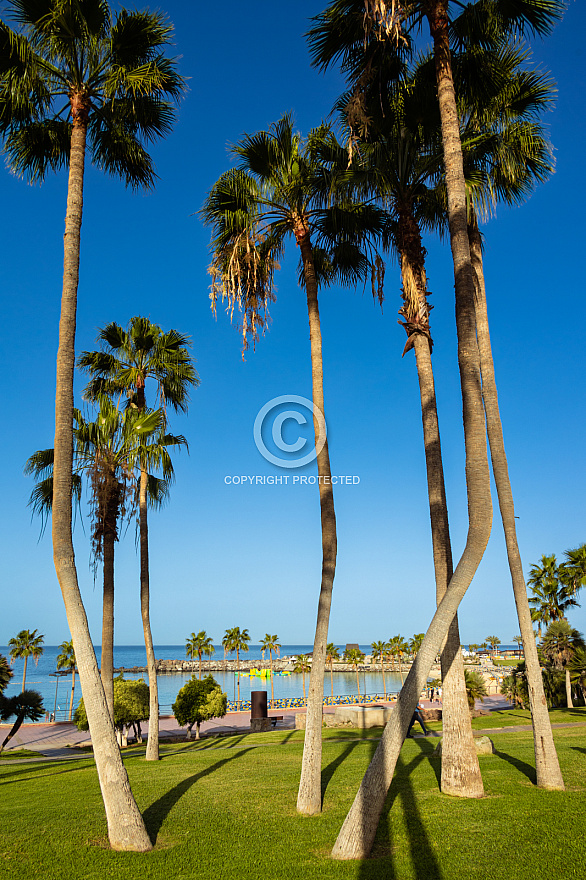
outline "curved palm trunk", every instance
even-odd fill
[[[140,543],[140,592],[141,612],[147,660],[147,666],[149,682],[149,723],[146,756],[146,761],[159,761],[159,717],[158,688],[156,664],[150,621],[150,597],[147,501],[147,485],[148,475],[145,468],[141,467],[139,498]]]
[[[73,443],[73,378],[75,359],[76,310],[83,197],[83,182],[87,118],[86,114],[77,114],[72,130],[69,179],[64,244],[64,271],[57,362],[54,459],[54,488],[52,512],[52,529],[54,564],[62,593],[76,657],[101,790],[107,818],[109,839],[112,847],[119,850],[148,851],[152,846],[131,791],[127,775],[119,752],[98,669],[87,620],[77,580],[71,528],[72,513],[71,498]]]
[[[103,606],[102,629],[101,662],[101,677],[109,713],[111,718],[114,719],[114,705],[113,674],[114,664],[113,657],[114,635],[114,555],[115,535],[108,531],[103,537]]]
[[[481,394],[479,360],[475,334],[474,289],[466,223],[466,197],[457,112],[451,72],[448,32],[447,0],[427,4],[434,49],[444,149],[444,159],[448,197],[448,213],[456,292],[456,320],[458,340],[458,361],[461,381],[466,458],[466,477],[469,524],[466,546],[445,594],[435,614],[403,687],[397,703],[335,844],[332,855],[340,859],[363,858],[370,852],[386,797],[410,720],[436,655],[442,646],[459,605],[480,563],[490,535],[492,512],[484,414]]]
[[[17,715],[14,724],[5,738],[0,744],[0,754],[2,754],[3,750],[18,731],[22,725],[24,721],[26,714],[26,710],[24,707]]]
[[[321,812],[321,772],[323,703],[327,639],[337,551],[336,525],[328,446],[327,439],[317,457],[321,518],[322,546],[322,574],[309,687],[305,738],[300,782],[297,803],[298,812],[309,815]],[[306,289],[310,335],[312,374],[312,396],[314,405],[325,415],[324,405],[321,333],[318,303],[318,291],[309,232],[304,228],[298,228],[295,233],[301,251]],[[316,445],[320,434],[318,422],[314,415],[314,428]]]
[[[482,258],[481,240],[476,217],[473,215],[468,231],[476,284],[476,295],[475,300],[477,333],[480,356],[483,394],[492,464],[507,549],[507,553],[525,658],[528,689],[533,729],[537,786],[548,789],[563,789],[564,785],[553,737],[533,628],[516,531],[513,496],[510,482],[502,429],[490,339]]]
[[[70,701],[69,714],[69,721],[73,720],[72,719],[73,711],[74,698],[75,686],[75,666],[72,672],[72,681]]]
[[[404,206],[399,218],[399,246],[401,254],[404,305],[400,311],[406,319],[405,327],[409,335],[406,348],[412,343],[414,347],[420,392],[436,589],[436,600],[439,605],[453,574],[453,564],[436,398],[431,355],[432,345],[429,324],[429,306],[427,300],[427,282],[424,262],[425,254],[421,241],[420,230],[409,206]],[[441,654],[442,684],[443,691],[442,710],[443,731],[440,786],[443,793],[464,797],[482,797],[484,793],[478,758],[474,741],[468,704],[457,614],[450,625]]]

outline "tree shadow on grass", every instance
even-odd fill
[[[322,808],[325,795],[328,785],[332,778],[336,770],[351,753],[356,746],[360,744],[359,739],[346,746],[337,757],[326,766],[322,768],[321,777],[321,788]]]
[[[4,773],[0,775],[0,786],[20,782],[22,777],[28,774],[34,773],[34,779],[91,769],[95,769],[92,756],[92,763],[80,766],[76,760],[75,766],[71,766],[66,769],[53,770],[48,768],[47,764],[53,766],[58,764],[61,768],[64,763],[73,764],[71,760],[58,762],[54,759],[46,762],[32,762],[24,765],[20,765],[20,768],[9,773]],[[7,782],[8,777],[19,777],[10,779]],[[40,772],[49,770],[51,772]],[[39,768],[39,773],[35,770]],[[85,759],[79,759],[80,761]]]
[[[586,748],[579,747],[575,746],[571,746],[573,747],[569,747],[573,750],[581,753],[586,755]]]
[[[155,844],[160,829],[165,819],[184,794],[198,781],[215,772],[228,763],[243,756],[252,749],[248,748],[241,750],[234,754],[219,761],[200,772],[184,779],[147,808],[143,813],[143,818],[149,835],[153,844]]]
[[[395,880],[397,873],[394,860],[392,834],[389,815],[397,798],[401,801],[414,875],[422,880],[443,880],[440,868],[418,806],[417,797],[411,779],[411,775],[420,763],[430,757],[433,749],[431,744],[424,741],[420,744],[421,751],[407,765],[399,755],[392,784],[379,823],[378,831],[370,858],[361,861],[358,874],[359,880]]]
[[[513,756],[501,751],[495,749],[495,755],[513,766],[529,779],[533,784],[537,785],[536,768]]]

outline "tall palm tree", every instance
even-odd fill
[[[429,63],[424,60],[412,71],[406,71],[403,78],[389,89],[381,100],[380,86],[375,84],[366,104],[370,125],[369,142],[365,147],[372,190],[389,211],[394,226],[391,238],[401,266],[403,304],[399,312],[408,338],[403,353],[414,349],[420,394],[437,601],[441,602],[453,573],[453,566],[436,397],[431,354],[433,345],[431,332],[425,260],[421,234],[422,219],[427,219],[430,184],[434,183],[441,166],[439,116],[430,97]],[[451,622],[441,657],[444,686],[444,737],[442,745],[441,790],[447,793],[473,797],[483,796],[483,788],[467,702],[457,614]],[[346,122],[352,124],[351,103],[344,99]]]
[[[346,649],[344,653],[344,660],[352,665],[356,673],[357,687],[359,702],[362,700],[360,691],[359,682],[358,665],[364,661],[364,656],[363,652],[356,648]]]
[[[32,631],[26,630],[20,631],[15,638],[11,638],[8,643],[12,663],[18,659],[24,659],[23,677],[22,686],[22,692],[25,691],[28,658],[32,657],[36,666],[45,649],[43,647],[44,635],[37,635],[38,629]]]
[[[532,596],[528,600],[531,607],[531,621],[538,623],[538,633],[541,638],[542,625],[548,626],[552,622],[564,619],[569,608],[577,606],[577,602],[571,593],[571,587],[562,582],[560,568],[557,564],[555,555],[548,556],[542,555],[540,564],[532,565],[528,582],[531,587]]]
[[[248,643],[251,638],[247,629],[240,630],[240,627],[234,627],[230,629],[227,629],[222,642],[227,651],[236,653],[237,663],[237,679],[238,705],[240,705],[240,651],[247,652],[249,651]]]
[[[261,641],[261,649],[263,652],[263,657],[265,651],[269,651],[271,678],[271,708],[274,708],[274,694],[273,671],[273,650],[279,655],[280,653],[280,645],[277,634],[271,635],[267,633]]]
[[[571,662],[575,655],[577,649],[582,649],[586,647],[582,635],[565,620],[556,620],[550,624],[543,638],[542,647],[543,652],[559,671],[565,671],[566,696],[567,708],[573,708],[570,669]]]
[[[133,462],[136,447],[142,443],[141,436],[150,434],[158,428],[159,419],[157,415],[132,412],[121,413],[107,397],[102,396],[99,401],[99,408],[94,421],[85,420],[79,410],[74,410],[74,464],[73,485],[79,500],[81,489],[81,475],[85,474],[90,485],[90,501],[92,524],[92,553],[95,566],[101,558],[103,565],[103,603],[101,659],[101,678],[109,711],[112,718],[114,709],[113,679],[114,613],[114,570],[115,544],[118,539],[121,521],[133,510],[134,481]],[[39,479],[31,495],[30,503],[34,511],[44,517],[54,508],[54,450],[48,449],[33,454],[27,461],[24,473],[33,475]]]
[[[501,644],[501,640],[495,636],[486,637],[486,641],[491,648],[493,652],[493,657],[495,654],[499,644]]]
[[[333,700],[334,695],[333,674],[333,663],[339,660],[339,656],[340,657],[338,648],[332,643],[328,643],[326,647],[326,662],[330,668],[331,690],[331,695]]]
[[[199,659],[199,678],[201,681],[202,673],[201,659],[203,654],[210,656],[214,653],[215,649],[211,637],[208,637],[206,631],[201,631],[197,634],[192,632],[191,636],[186,642],[186,656],[193,659],[197,655]]]
[[[97,167],[122,178],[129,186],[151,188],[154,181],[153,163],[143,144],[168,132],[174,117],[173,105],[184,88],[173,61],[165,57],[163,49],[171,41],[172,29],[160,14],[121,11],[113,17],[105,0],[40,0],[34,4],[20,0],[7,0],[6,6],[16,23],[19,33],[10,32],[8,58],[2,57],[4,74],[0,82],[0,101],[4,116],[11,119],[5,146],[13,171],[40,182],[48,172],[69,165],[69,174],[64,245],[64,271],[56,381],[54,502],[52,519],[54,560],[74,644],[108,825],[110,844],[117,850],[149,851],[152,846],[132,794],[117,744],[101,683],[77,579],[71,531],[73,388],[76,313],[85,161],[87,153]]]
[[[476,322],[484,401],[492,465],[505,537],[509,566],[525,656],[527,689],[532,721],[537,784],[546,788],[564,788],[549,718],[540,661],[538,656],[517,536],[513,498],[504,443],[490,339],[481,239],[477,218],[490,215],[498,199],[516,205],[530,194],[536,183],[546,180],[553,171],[552,150],[538,116],[551,105],[555,89],[548,75],[529,69],[518,60],[527,58],[527,52],[518,44],[513,48],[506,46],[500,50],[500,61],[510,65],[509,75],[484,78],[498,86],[483,106],[469,114],[466,124],[474,136],[479,126],[490,126],[491,138],[477,150],[471,150],[465,158],[467,164],[471,158],[477,182],[468,186],[469,203],[468,234],[474,275]]]
[[[586,543],[576,548],[564,551],[566,559],[559,567],[559,576],[573,596],[582,587],[586,585]]]
[[[365,80],[369,62],[367,50],[372,44],[380,54],[380,43],[386,44],[388,54],[395,55],[405,26],[427,18],[433,43],[438,98],[441,121],[450,236],[454,269],[459,368],[462,388],[469,526],[465,549],[411,671],[395,712],[387,727],[334,847],[333,857],[345,859],[365,856],[370,850],[395,766],[412,714],[436,654],[484,553],[490,532],[492,513],[484,415],[476,334],[474,277],[467,229],[467,203],[457,107],[452,74],[450,46],[450,3],[446,0],[421,0],[417,2],[388,4],[381,0],[334,0],[325,12],[318,16],[310,33],[311,48],[315,62],[324,68],[340,57],[343,67],[358,80]],[[490,2],[494,30],[500,33],[531,31],[545,34],[563,14],[564,4],[559,0],[536,0],[521,4],[511,4],[504,0]],[[564,786],[558,774],[551,787]],[[468,19],[473,23],[476,3]],[[356,64],[362,50],[365,58]]]
[[[304,702],[307,703],[305,680],[306,673],[310,674],[312,670],[312,663],[311,663],[308,655],[303,654],[298,656],[294,665],[293,672],[298,674],[302,674],[303,696]]]
[[[384,660],[388,649],[387,643],[379,640],[372,643],[371,646],[374,660],[378,659],[381,664],[381,669],[383,681],[383,687],[384,699],[387,699],[385,676]]]
[[[402,686],[404,681],[402,666],[402,657],[408,650],[408,645],[404,638],[400,634],[389,639],[389,647],[392,654],[397,658],[399,666],[399,673],[401,678]]]
[[[297,807],[300,813],[313,814],[321,812],[321,739],[326,647],[337,550],[336,522],[325,419],[321,328],[318,303],[318,286],[340,276],[346,283],[364,277],[371,264],[364,250],[369,234],[381,231],[380,211],[342,196],[339,185],[345,173],[335,161],[341,151],[326,126],[311,131],[305,143],[294,131],[291,117],[284,116],[268,130],[245,136],[231,151],[240,161],[240,167],[224,173],[212,189],[201,212],[205,223],[213,227],[211,274],[213,305],[218,295],[239,306],[244,314],[243,333],[255,340],[264,323],[267,305],[274,299],[273,275],[287,238],[293,236],[300,251],[302,284],[306,293],[310,334],[315,443],[319,480],[322,544],[322,574],[313,653],[304,748]],[[332,172],[329,159],[333,155],[335,168]]]
[[[166,409],[169,405],[176,411],[187,412],[190,386],[197,386],[199,381],[189,350],[190,338],[175,330],[165,331],[145,317],[136,316],[130,319],[127,329],[112,321],[100,330],[97,339],[101,349],[93,352],[84,351],[78,360],[78,366],[90,374],[91,378],[83,394],[92,401],[105,394],[112,396],[127,396],[129,405],[143,411],[147,409],[146,388],[149,379],[156,384],[156,401],[163,414],[162,429],[166,428]],[[148,490],[149,452],[144,448],[138,460],[140,471],[139,506],[140,572],[140,599],[149,681],[150,705],[149,731],[146,756],[147,760],[159,760],[159,719],[156,662],[150,620],[150,589],[147,498]],[[180,437],[181,445],[186,441]]]
[[[67,670],[71,671],[72,677],[71,691],[69,713],[69,720],[72,720],[75,685],[76,664],[73,640],[63,642],[60,646],[61,652],[56,659],[56,666],[57,670]]]

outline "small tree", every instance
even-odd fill
[[[24,690],[17,696],[10,698],[5,698],[0,692],[0,721],[6,721],[12,716],[16,716],[16,719],[8,734],[0,744],[0,755],[10,740],[16,733],[25,719],[35,722],[39,720],[44,712],[42,697],[39,693],[33,690]]]
[[[126,681],[121,674],[114,679],[114,724],[119,745],[127,746],[127,728],[133,727],[138,742],[142,742],[140,722],[149,718],[149,687],[142,679]],[[81,731],[89,729],[83,697],[74,714],[74,722]]]
[[[187,725],[187,740],[191,740],[191,733],[194,723],[196,726],[196,740],[200,740],[200,724],[204,721],[219,717],[224,717],[227,711],[227,695],[221,691],[220,687],[211,674],[202,679],[193,678],[181,688],[172,707],[173,713],[178,724],[183,727]]]

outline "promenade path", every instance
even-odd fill
[[[89,756],[76,750],[75,746],[92,745],[88,732],[78,730],[74,724],[66,722],[36,724],[23,724],[4,751],[6,752],[23,749],[40,753],[38,758],[13,759],[10,763],[23,762],[39,762],[47,759],[68,760],[79,760]],[[224,718],[201,723],[201,733],[207,735],[227,735],[247,732],[250,727],[250,711],[229,713]],[[160,737],[185,735],[186,729],[180,727],[173,716],[161,716],[160,721]],[[304,710],[294,710],[269,710],[269,716],[278,716],[277,729],[295,729],[295,714]],[[477,700],[477,708],[493,712],[512,707],[502,696],[488,696],[481,702]],[[477,733],[489,733],[504,730],[508,732],[530,730],[532,725],[522,725],[497,728],[490,726],[490,715],[486,718],[487,726]],[[0,724],[0,738],[4,738],[5,734],[10,728],[11,724]],[[439,708],[439,702],[431,703],[425,700],[421,702],[424,707]],[[576,723],[552,724],[553,728],[574,727]],[[142,727],[145,743],[148,730],[148,722],[143,722]],[[333,714],[335,706],[324,707],[324,712]]]

